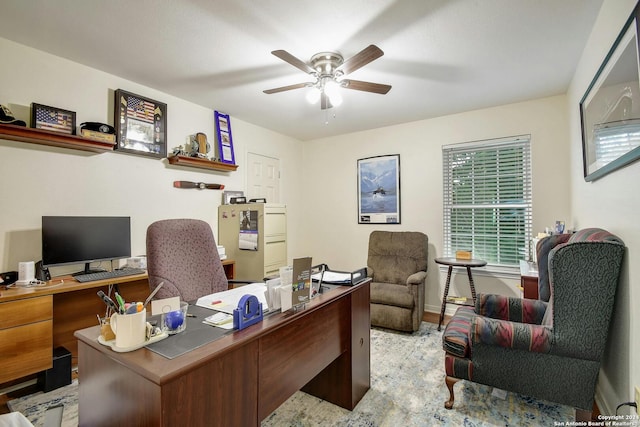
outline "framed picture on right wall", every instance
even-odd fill
[[[638,6],[636,6],[600,67],[580,103],[582,136],[584,177],[586,181],[593,181],[640,158],[640,80],[638,48]]]

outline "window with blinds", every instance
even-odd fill
[[[625,122],[613,124],[596,125],[594,130],[595,164],[598,168],[606,165],[640,146],[640,120],[629,120]]]
[[[474,258],[486,260],[489,266],[518,267],[519,260],[528,259],[532,217],[530,135],[515,137],[458,144],[443,146],[444,220],[444,256],[455,256],[456,250],[471,250]]]

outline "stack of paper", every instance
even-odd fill
[[[241,286],[225,291],[216,293],[202,297],[197,300],[196,305],[202,307],[230,314],[237,308],[241,298],[247,294],[256,296],[261,304],[262,303],[263,312],[267,312],[269,308],[265,295],[267,288],[264,283],[253,283],[247,285]]]
[[[267,288],[266,297],[269,307],[273,310],[280,310],[285,311],[292,307],[291,301],[292,289],[292,284],[282,284],[280,277],[266,281]]]
[[[209,316],[204,319],[203,323],[218,327],[225,329],[233,329],[233,315],[221,312]]]

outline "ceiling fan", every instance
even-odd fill
[[[391,89],[389,85],[342,78],[385,54],[383,51],[375,45],[370,45],[349,59],[345,61],[340,53],[332,52],[323,52],[313,55],[308,64],[297,58],[284,50],[276,50],[271,52],[272,54],[315,78],[315,81],[295,84],[262,91],[269,94],[307,87],[311,89],[307,95],[307,101],[315,104],[319,99],[322,110],[340,105],[342,99],[339,88],[356,90],[381,94],[385,94]]]

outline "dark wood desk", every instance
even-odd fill
[[[95,293],[101,289],[107,293],[109,284],[115,283],[119,284],[121,292],[127,300],[144,301],[150,292],[146,274],[136,275],[84,283],[78,282],[70,276],[55,277],[44,286],[27,288],[14,287],[0,291],[0,384],[11,381],[51,368],[53,361],[53,349],[62,346],[71,352],[75,361],[77,356],[77,340],[73,335],[76,330],[97,324],[96,314],[105,312],[105,305]]]
[[[352,411],[370,386],[370,279],[353,287],[340,286],[313,299],[303,311],[272,314],[259,323],[235,332],[171,360],[144,348],[128,353],[117,353],[97,342],[98,326],[75,332],[79,342],[79,422],[81,426],[135,425],[140,426],[256,426],[299,389]]]
[[[452,303],[460,305],[475,305],[476,297],[475,287],[471,271],[471,268],[484,266],[488,263],[483,260],[475,259],[465,260],[452,257],[445,257],[443,258],[435,258],[435,262],[439,264],[448,266],[448,271],[441,307],[438,326],[438,331],[441,331],[441,325],[444,319],[445,308],[448,303]],[[466,267],[472,298],[450,297],[448,295],[453,267]]]

